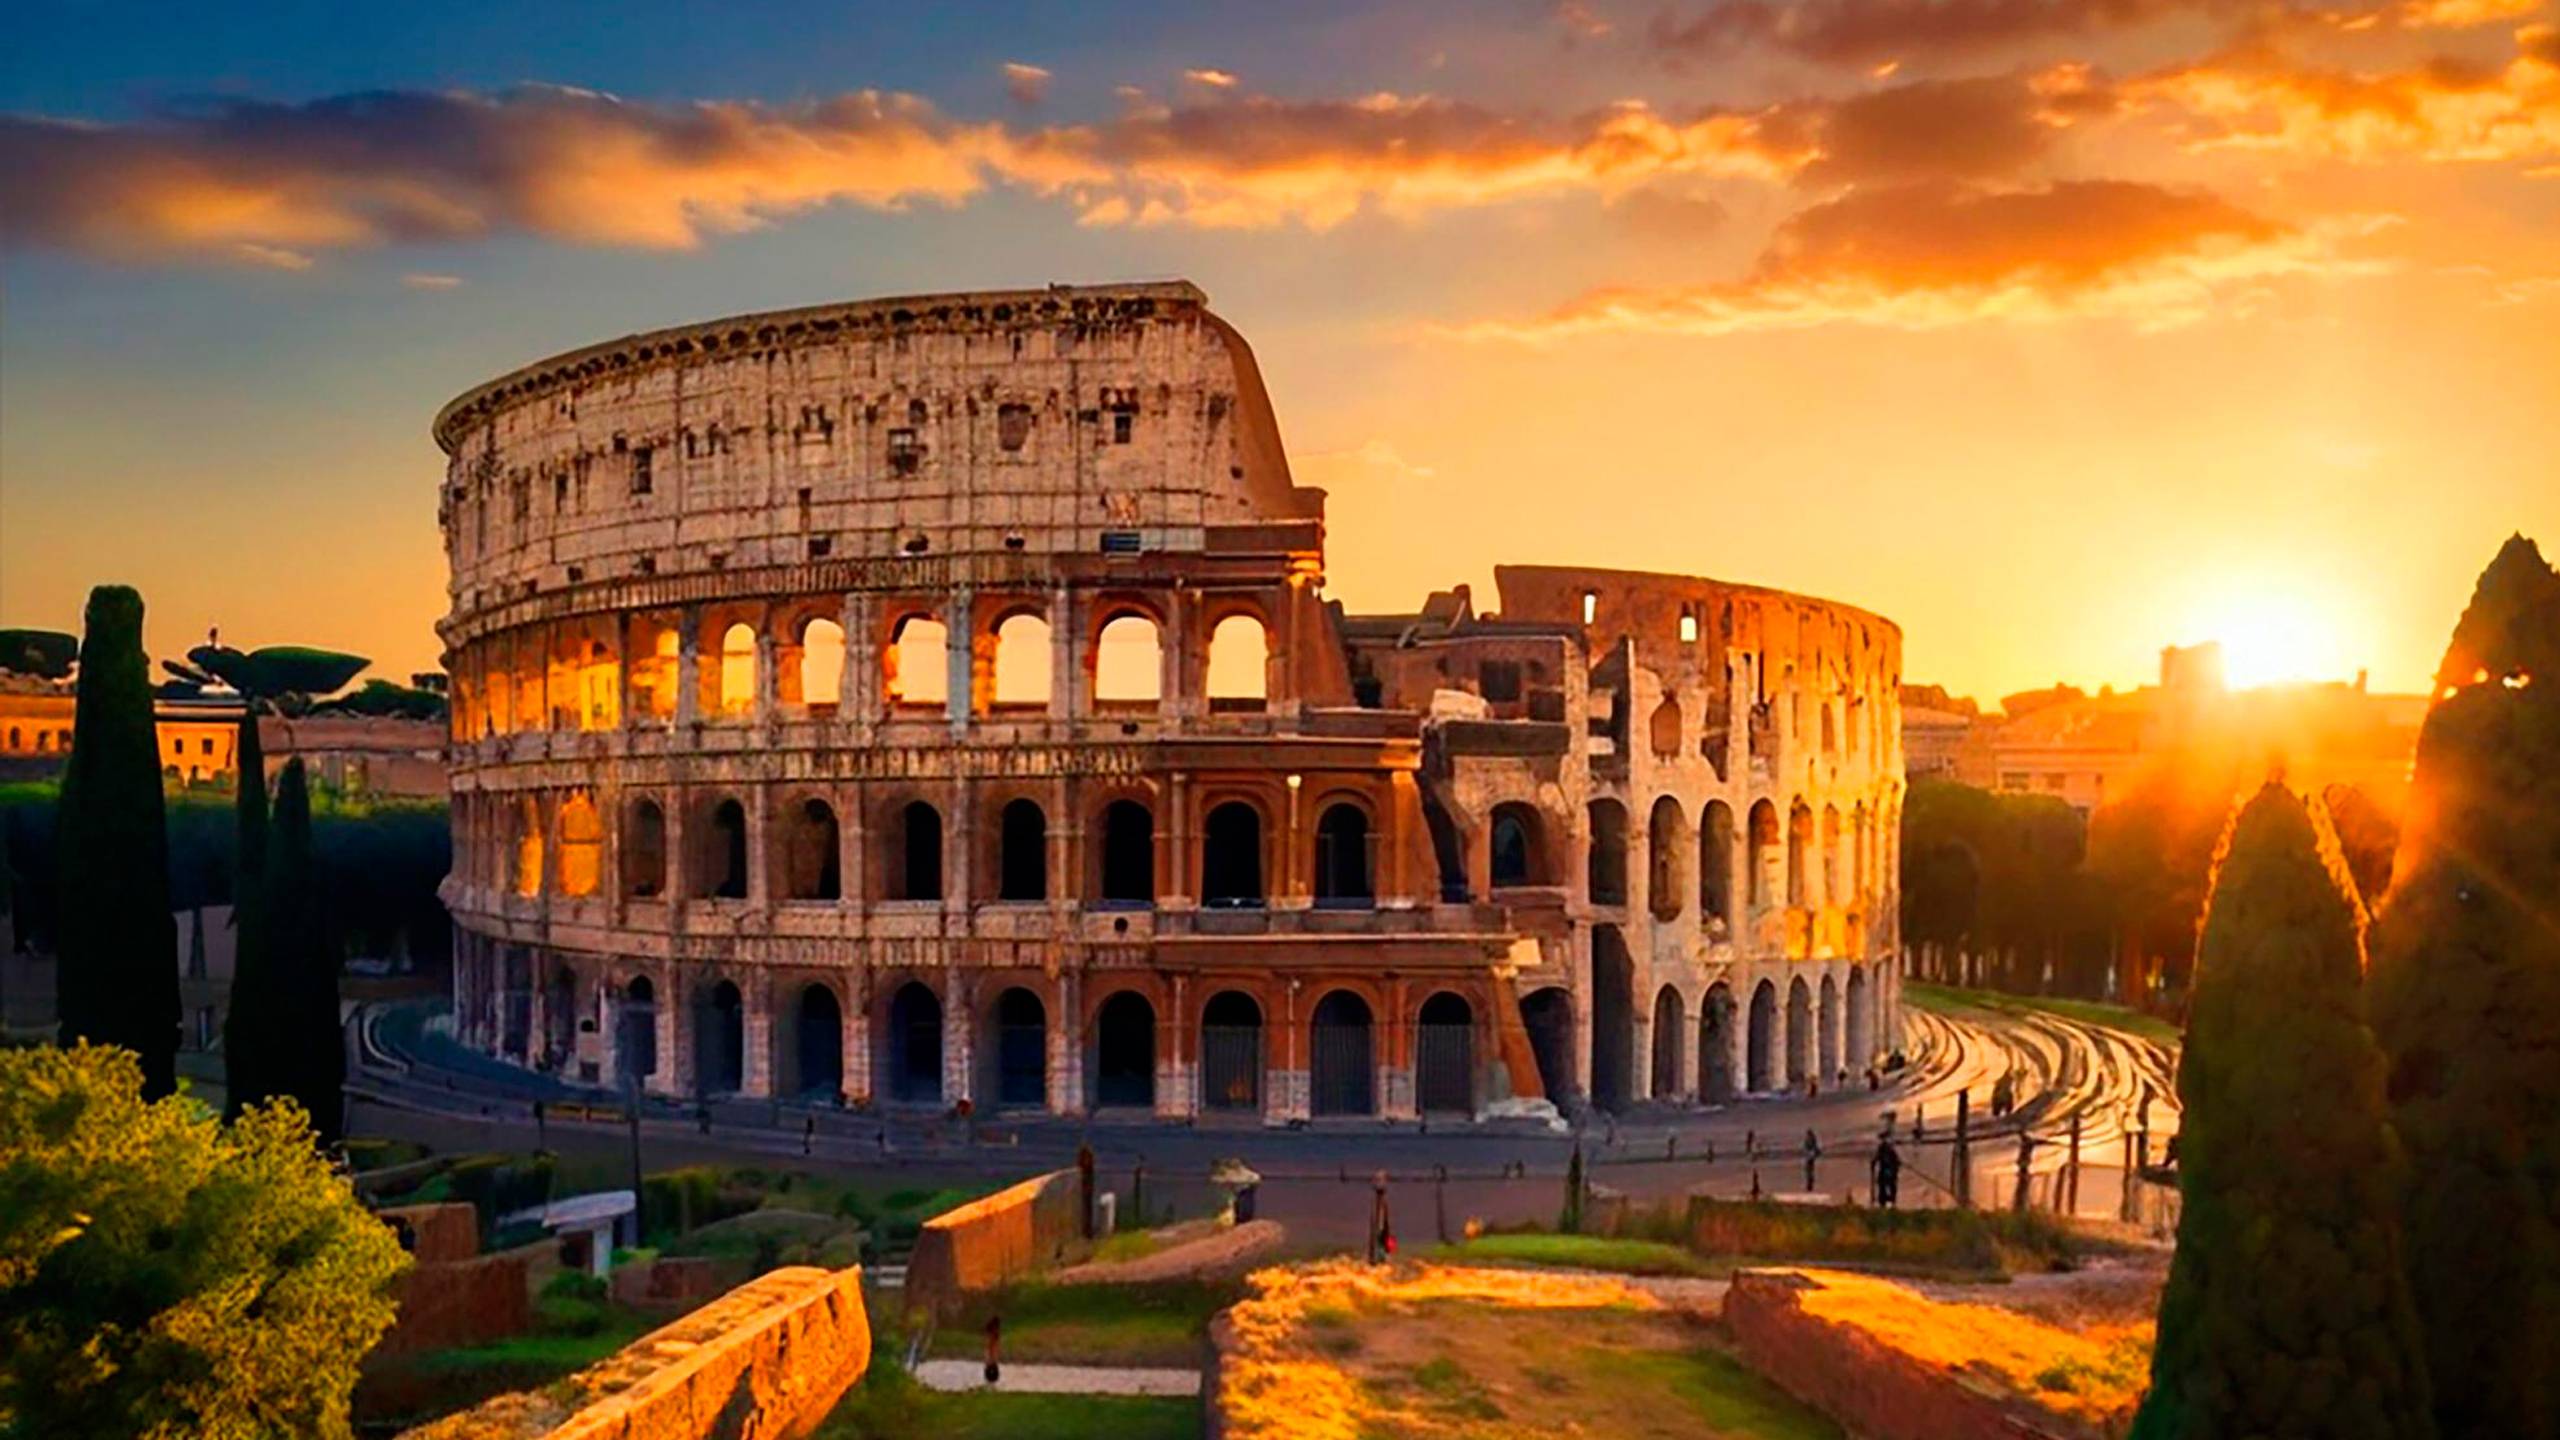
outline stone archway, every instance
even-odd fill
[[[1202,1011],[1200,1052],[1201,1104],[1211,1110],[1257,1112],[1262,1108],[1263,1016],[1260,1004],[1245,992],[1229,990],[1212,996]]]
[[[1373,1013],[1365,1000],[1349,990],[1335,990],[1322,997],[1311,1016],[1310,1083],[1312,1112],[1317,1115],[1366,1115],[1375,1113]]]
[[[1570,994],[1562,987],[1549,986],[1521,996],[1518,1007],[1546,1099],[1564,1109],[1577,1093],[1573,1044],[1574,1032]]]
[[[1094,1030],[1094,1108],[1152,1108],[1155,1102],[1156,1018],[1153,1005],[1138,991],[1122,990],[1108,997],[1097,1012]]]
[[[1777,1065],[1777,1004],[1775,986],[1764,978],[1753,989],[1748,1019],[1746,1072],[1748,1088],[1756,1094],[1777,1089],[1780,1079]]]
[[[1474,1024],[1472,1007],[1463,996],[1445,991],[1430,996],[1418,1011],[1415,1071],[1416,1105],[1422,1113],[1451,1113],[1472,1115],[1476,1106],[1474,1068]]]
[[[1735,1095],[1734,1054],[1734,1001],[1730,987],[1721,981],[1710,987],[1700,1013],[1699,1040],[1699,1099],[1711,1103],[1729,1101]]]
[[[939,1104],[943,1097],[943,1006],[939,996],[921,981],[908,981],[892,995],[887,1014],[888,1098],[893,1102],[909,1104]]]

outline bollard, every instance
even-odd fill
[[[2082,1134],[2082,1116],[2075,1111],[2069,1126],[2064,1190],[2067,1197],[2062,1213],[2077,1214],[2079,1202]]]
[[[1972,1196],[1969,1144],[1970,1091],[1968,1087],[1959,1091],[1952,1163],[1952,1189],[1956,1205],[1960,1208],[1970,1208]]]

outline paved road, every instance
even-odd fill
[[[1079,1144],[1091,1143],[1108,1184],[1126,1197],[1143,1165],[1148,1208],[1196,1211],[1212,1198],[1203,1176],[1217,1159],[1239,1156],[1265,1176],[1259,1213],[1289,1226],[1293,1246],[1356,1246],[1364,1241],[1371,1175],[1385,1169],[1398,1231],[1412,1245],[1478,1218],[1494,1225],[1553,1219],[1571,1149],[1582,1145],[1592,1181],[1644,1202],[1702,1189],[1722,1196],[1803,1191],[1802,1138],[1811,1129],[1822,1145],[1813,1191],[1868,1198],[1867,1156],[1889,1120],[1905,1157],[1904,1204],[1947,1204],[1954,1185],[1952,1130],[1960,1091],[1973,1096],[1972,1203],[2004,1206],[2014,1190],[2019,1133],[2032,1134],[2031,1187],[2049,1205],[2075,1115],[2081,1126],[2080,1214],[2115,1215],[2127,1135],[2147,1085],[2153,1157],[2176,1128],[2171,1057],[2152,1042],[2058,1017],[1972,1012],[1949,1017],[1909,1009],[1903,1046],[1913,1061],[1889,1086],[1790,1099],[1754,1098],[1714,1107],[1651,1106],[1563,1137],[1520,1123],[1423,1127],[1413,1122],[1323,1121],[1300,1131],[1209,1124],[1177,1128],[1144,1118],[983,1118],[973,1127],[936,1115],[874,1116],[764,1102],[716,1103],[704,1113],[651,1104],[639,1128],[648,1165],[775,1159],[846,1177],[894,1178],[900,1187],[1024,1176],[1071,1163]],[[351,1081],[351,1133],[416,1138],[442,1149],[531,1146],[533,1099],[550,1098],[546,1140],[562,1152],[621,1156],[629,1143],[621,1114],[575,1119],[592,1095],[431,1042],[366,1016]],[[1986,1113],[1991,1086],[2013,1076],[2019,1108],[1999,1121]]]

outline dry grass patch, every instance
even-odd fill
[[[1672,1307],[1615,1277],[1407,1264],[1378,1269],[1336,1261],[1256,1273],[1251,1295],[1227,1314],[1233,1338],[1222,1367],[1220,1401],[1227,1434],[1239,1440],[1369,1440],[1373,1437],[1444,1437],[1448,1440],[1547,1440],[1575,1436],[1657,1440],[1837,1440],[1840,1431],[1732,1360],[1706,1316]]]
[[[2006,1306],[1933,1297],[1909,1286],[1846,1271],[1806,1270],[1819,1284],[1799,1297],[1806,1314],[1857,1329],[1926,1364],[1981,1376],[2047,1409],[2102,1428],[2122,1421],[2139,1399],[2146,1384],[2155,1329],[2149,1319],[2100,1319],[2085,1315],[2068,1329]]]

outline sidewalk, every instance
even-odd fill
[[[1200,1394],[1202,1374],[1194,1370],[1005,1363],[1002,1367],[998,1391],[1028,1393],[1195,1397]],[[922,1362],[914,1372],[918,1381],[933,1390],[957,1392],[985,1389],[982,1361],[937,1358]]]

